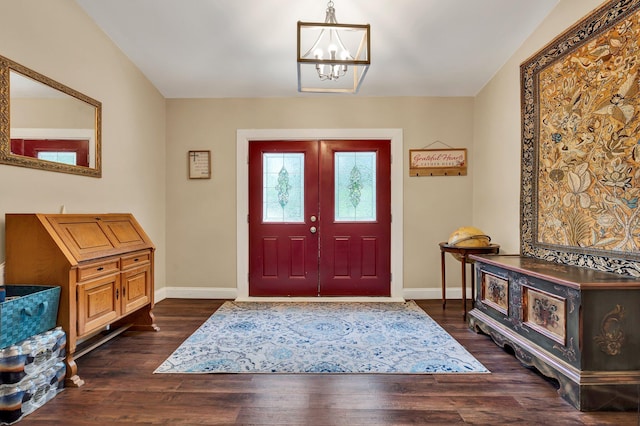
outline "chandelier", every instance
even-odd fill
[[[337,93],[357,93],[370,65],[370,24],[339,24],[336,19],[333,1],[329,1],[327,5],[325,23],[298,22],[297,29],[297,52],[298,92]]]

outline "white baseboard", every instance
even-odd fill
[[[4,271],[5,263],[3,262],[1,263],[0,264],[0,285],[4,285],[5,281],[4,276]]]
[[[403,291],[403,295],[406,300],[410,300],[412,299],[417,300],[440,299],[442,298],[442,290],[439,288],[405,288]],[[447,299],[462,299],[462,292],[461,287],[452,287],[454,288],[447,287],[446,294]],[[467,298],[471,298],[471,291],[469,287],[467,290]]]
[[[193,287],[163,287],[165,288],[158,289],[154,295],[156,303],[166,298],[199,299],[226,299],[235,300],[237,296],[237,288],[215,288]]]
[[[403,295],[406,300],[436,299],[441,298],[441,289],[425,288],[404,288],[403,291]]]
[[[165,287],[155,291],[155,301],[158,302],[166,298],[219,299],[237,300],[237,288],[214,288],[192,287]],[[404,300],[410,300],[441,299],[441,289],[437,288],[407,288],[403,290],[403,296]],[[402,301],[402,299],[380,298],[330,298],[334,301],[383,301]],[[446,295],[448,299],[461,299],[461,288],[447,288]],[[320,299],[314,298],[296,298],[296,301],[317,301]],[[290,298],[269,298],[269,301],[278,301],[291,300]],[[264,298],[250,298],[242,299],[242,301],[257,300],[268,300]],[[469,289],[466,296],[471,299],[471,293]]]
[[[292,301],[299,302],[375,302],[404,302],[405,300],[401,298],[385,297],[351,297],[353,296],[345,297],[252,297],[245,297],[237,298],[236,301],[243,302],[292,302]]]

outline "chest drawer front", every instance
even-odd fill
[[[78,267],[77,272],[77,281],[80,282],[102,276],[119,272],[120,268],[120,258],[115,258],[107,261],[98,262]]]
[[[142,251],[144,252],[139,252],[124,256],[121,259],[121,267],[123,270],[128,269],[132,267],[136,267],[140,265],[148,264],[151,260],[151,256],[150,251]]]

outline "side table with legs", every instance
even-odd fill
[[[445,257],[446,253],[458,254],[461,259],[462,291],[463,313],[463,319],[466,320],[467,309],[466,302],[466,263],[471,264],[471,300],[473,301],[475,297],[475,276],[473,262],[469,261],[468,256],[472,254],[498,254],[500,246],[497,244],[491,244],[487,246],[479,247],[469,247],[450,245],[446,242],[439,243],[441,254],[441,265],[442,287],[442,295],[443,309],[446,309],[446,288]]]

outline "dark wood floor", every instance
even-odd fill
[[[47,404],[21,421],[18,425],[106,425],[131,423],[182,425],[186,424],[323,425],[455,424],[516,425],[640,425],[640,412],[583,413],[576,410],[558,396],[553,383],[523,366],[511,355],[494,345],[488,337],[470,331],[461,318],[461,302],[450,301],[444,313],[438,301],[420,301],[420,305],[489,369],[492,374],[394,375],[372,374],[304,374],[292,375],[268,374],[152,375],[153,370],[188,336],[219,307],[222,301],[166,299],[156,305],[155,313],[160,332],[127,332],[78,360],[79,372],[87,384],[80,388],[67,388]]]

